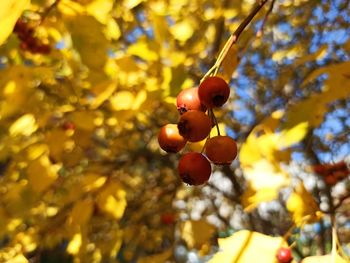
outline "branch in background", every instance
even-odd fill
[[[222,63],[229,51],[233,44],[237,43],[238,40],[241,34],[244,30],[249,24],[255,16],[258,13],[268,0],[261,0],[253,9],[250,14],[246,17],[236,30],[230,37],[225,44],[218,57],[213,67],[206,73],[202,79],[203,82],[203,80],[214,72],[214,76],[216,74]]]
[[[337,203],[337,204],[334,205],[334,209],[338,209],[342,204],[343,202],[349,198],[350,198],[350,193],[348,193],[348,194],[341,197]]]
[[[272,0],[272,1],[268,10],[267,13],[266,13],[261,25],[256,35],[257,37],[261,37],[263,35],[264,27],[267,21],[269,16],[272,11],[274,6],[275,0]]]
[[[219,50],[221,44],[221,40],[224,33],[225,22],[225,18],[223,17],[222,17],[217,21],[215,29],[215,37],[213,42],[213,46],[211,51],[212,57],[213,58],[211,62],[210,61],[210,65],[214,63],[215,61],[215,55]],[[222,4],[222,8],[225,9],[227,8],[230,2],[230,0],[224,0],[226,1]]]
[[[240,200],[235,196],[230,195],[227,193],[223,191],[213,184],[212,183],[208,183],[207,185],[214,190],[222,194],[225,198],[238,204],[240,204]]]
[[[214,200],[210,198],[210,200],[214,208],[215,208],[217,217],[224,223],[226,227],[230,226],[230,224],[229,220],[221,215],[220,216],[219,208],[215,203],[215,201]]]
[[[41,19],[39,25],[41,25],[47,17],[51,11],[57,7],[61,0],[55,0],[55,2],[45,9],[41,16]]]

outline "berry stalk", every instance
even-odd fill
[[[261,9],[266,3],[269,0],[260,0],[258,4],[254,7],[250,14],[246,17],[236,30],[230,37],[225,44],[223,48],[219,54],[218,58],[215,63],[213,67],[207,72],[201,80],[200,82],[201,82],[206,78],[212,74],[214,71],[214,76],[216,75],[222,63],[233,44],[237,43],[239,38],[241,34],[244,30],[249,24],[255,16]]]

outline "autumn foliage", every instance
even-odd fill
[[[212,263],[349,262],[350,134],[350,66],[349,1],[265,0],[258,1],[156,0],[1,0],[0,8],[0,262],[17,263],[117,262],[122,263],[208,262]]]

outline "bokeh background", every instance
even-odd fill
[[[166,123],[177,123],[179,116],[175,104],[177,94],[183,89],[198,86],[200,80],[215,62],[225,42],[249,14],[258,1],[248,0],[233,1],[183,0],[6,0],[0,4],[0,262],[20,263],[35,262],[120,262],[156,263],[173,262],[193,263],[208,262],[276,262],[276,250],[282,246],[292,246],[295,263],[306,257],[329,254],[334,247],[332,257],[347,262],[350,250],[349,190],[350,62],[350,1],[334,0],[268,0],[228,53],[218,74],[230,83],[231,91],[229,102],[222,108],[215,111],[221,131],[237,140],[239,154],[231,166],[214,166],[210,181],[203,186],[193,187],[185,185],[178,176],[176,166],[181,154],[167,154],[160,149],[157,142],[158,129]],[[187,145],[183,152],[200,151],[204,142]],[[328,257],[319,257],[306,262],[323,262]]]

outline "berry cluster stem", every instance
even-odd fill
[[[238,40],[241,34],[244,30],[249,24],[255,16],[258,13],[268,0],[260,0],[256,6],[255,6],[251,12],[243,21],[235,31],[229,38],[225,44],[223,48],[219,54],[218,58],[212,68],[210,68],[206,74],[203,77],[200,82],[202,82],[204,79],[213,74],[215,76],[217,73],[222,63],[233,44],[237,43]]]
[[[212,122],[213,121],[216,127],[218,136],[222,135],[220,134],[220,130],[219,127],[218,122],[215,115],[212,108],[211,110],[210,108],[209,112],[211,113]]]

